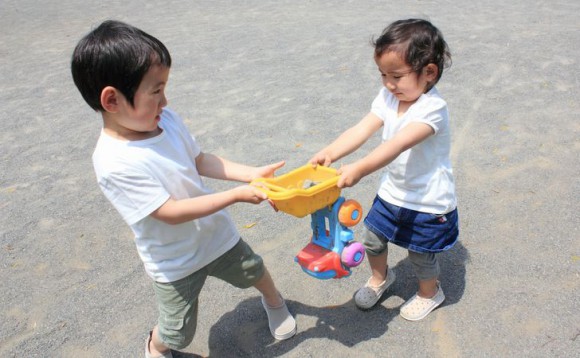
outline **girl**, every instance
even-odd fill
[[[458,219],[454,183],[449,156],[450,148],[450,132],[447,105],[434,87],[451,61],[449,50],[440,31],[428,21],[415,19],[397,21],[388,26],[374,43],[374,58],[382,78],[383,87],[373,102],[371,110],[360,122],[343,133],[335,141],[315,155],[309,162],[327,166],[357,149],[382,127],[382,143],[364,158],[340,168],[338,187],[351,187],[376,170],[384,169],[378,193],[365,220],[365,234],[363,238],[372,273],[368,281],[355,295],[355,304],[362,309],[368,309],[374,306],[395,279],[395,274],[387,265],[387,242],[406,248],[419,281],[419,291],[401,307],[400,315],[407,320],[421,320],[446,299],[438,279],[440,271],[436,253],[450,249],[458,238]]]

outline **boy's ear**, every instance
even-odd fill
[[[435,64],[431,63],[424,67],[424,73],[426,77],[427,81],[431,82],[432,81],[436,79],[438,74],[438,68]]]
[[[120,94],[117,89],[111,86],[108,86],[103,89],[101,93],[100,100],[101,104],[105,111],[113,113],[116,113],[118,110],[121,98],[120,99]]]

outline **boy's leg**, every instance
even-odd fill
[[[176,350],[184,348],[190,344],[194,337],[197,324],[198,302],[198,297],[207,277],[207,272],[204,268],[186,277],[177,281],[169,283],[162,283],[154,282],[153,285],[155,291],[159,313],[158,325],[153,329],[151,343],[149,347],[152,353],[152,357],[155,357],[155,350],[159,352],[165,347]]]
[[[267,314],[271,334],[277,339],[282,340],[290,338],[296,334],[297,329],[295,319],[290,313],[284,300],[279,292],[276,288],[274,283],[267,269],[264,266],[264,273],[263,275],[254,286],[262,295],[262,303]]]
[[[239,288],[247,288],[253,286],[262,294],[262,302],[268,316],[270,329],[273,336],[277,339],[286,339],[292,337],[296,332],[296,322],[289,312],[284,300],[278,291],[268,271],[264,266],[262,258],[254,252],[241,238],[237,245],[221,257],[209,265],[209,274],[225,281]]]
[[[151,357],[162,357],[170,352],[170,348],[164,345],[161,341],[158,334],[158,328],[159,327],[155,326],[152,331],[151,335],[150,340],[148,338],[148,344],[147,348]]]
[[[264,298],[264,302],[271,307],[277,307],[283,305],[284,301],[276,287],[270,275],[268,270],[264,266],[264,273],[262,277],[254,284],[254,287],[261,293]]]

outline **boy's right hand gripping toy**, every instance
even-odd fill
[[[358,266],[363,261],[365,254],[364,246],[360,243],[353,240],[353,232],[349,227],[356,225],[362,219],[362,207],[356,200],[346,200],[340,196],[341,189],[336,186],[339,177],[336,170],[332,168],[307,164],[288,173],[275,178],[264,178],[256,179],[253,183],[266,193],[277,209],[300,218],[311,214],[312,237],[310,243],[299,252],[295,260],[307,274],[319,279],[341,278],[351,275],[350,268]]]

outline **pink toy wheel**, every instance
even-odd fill
[[[341,260],[344,265],[348,267],[355,267],[361,264],[364,259],[365,255],[365,250],[364,246],[360,243],[355,241],[353,241],[346,245],[342,252],[341,256]]]

